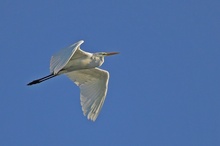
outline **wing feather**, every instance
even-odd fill
[[[72,57],[74,54],[74,56],[78,54],[83,54],[80,52],[84,52],[80,49],[80,45],[85,41],[82,40],[72,45],[70,45],[70,46],[60,50],[60,51],[52,56],[50,62],[50,72],[54,74],[56,74],[61,70],[62,70]]]
[[[98,68],[94,68],[92,69],[88,69],[70,72],[65,74],[76,84],[76,85],[80,87],[80,97],[82,109],[85,116],[87,116],[87,118],[93,121],[95,121],[100,112],[106,97],[108,86],[109,73],[106,71]]]

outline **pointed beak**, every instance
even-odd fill
[[[109,52],[105,55],[108,56],[119,54],[119,52]]]

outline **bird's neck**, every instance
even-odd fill
[[[103,64],[104,60],[104,57],[99,57],[100,60]]]
[[[104,61],[104,57],[97,56],[93,56],[93,59],[94,63],[98,65],[99,66],[101,66],[102,65]]]

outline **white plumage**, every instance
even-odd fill
[[[61,74],[66,74],[80,89],[80,99],[83,113],[89,120],[95,121],[99,114],[105,100],[108,87],[109,74],[107,71],[97,68],[102,65],[104,61],[104,56],[108,56],[118,54],[118,52],[114,52],[106,53],[107,52],[92,53],[86,52],[80,49],[80,45],[85,41],[82,40],[68,47],[63,49],[59,52],[52,56],[50,63],[50,70],[51,74],[47,76],[40,79],[35,80],[29,83],[28,85],[36,84]]]
[[[70,72],[65,74],[76,84],[76,85],[80,87],[80,97],[82,109],[85,116],[87,115],[87,118],[93,120],[91,121],[95,121],[100,112],[101,109],[105,100],[106,95],[108,86],[109,73],[107,71],[99,69],[100,68],[94,68],[92,69],[88,69]],[[83,79],[82,77],[83,75]]]

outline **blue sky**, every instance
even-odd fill
[[[220,141],[220,55],[220,2],[216,0],[188,0],[180,1],[170,0],[166,1],[158,0],[87,1],[83,0],[79,1],[24,1],[15,1],[1,0],[0,5],[0,43],[1,53],[0,106],[0,146],[41,146],[104,145],[108,146],[121,145],[166,146],[220,146]],[[79,98],[79,88],[64,75],[57,77],[35,86],[25,86],[28,82],[49,74],[49,63],[51,55],[61,49],[82,39],[86,42],[80,47],[87,52],[112,51],[120,51],[119,55],[106,58],[102,68],[110,72],[109,90],[102,110],[96,122],[88,121],[82,114]]]

